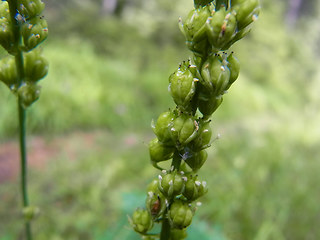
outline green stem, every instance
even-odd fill
[[[166,217],[166,213],[167,213],[166,211],[163,215],[163,219],[161,231],[160,236],[160,240],[168,240],[170,237],[171,228],[168,218]]]
[[[23,108],[21,100],[19,96],[18,101],[19,123],[19,137],[20,151],[21,173],[21,186],[23,206],[25,208],[29,206],[29,202],[27,188],[27,163],[26,140],[26,128],[25,124],[26,120],[26,110]],[[24,78],[24,72],[23,53],[21,50],[22,39],[20,22],[16,18],[18,13],[17,8],[17,0],[8,0],[10,14],[12,25],[12,30],[14,38],[14,47],[15,51],[14,54],[17,71],[18,78],[17,79],[18,86],[22,85]],[[25,221],[26,240],[32,240],[31,225],[29,221]]]
[[[25,109],[22,106],[20,98],[18,100],[19,123],[19,136],[20,150],[21,172],[21,186],[22,196],[23,206],[24,208],[29,206],[29,202],[27,188],[27,163],[26,142],[26,129],[25,127],[26,113]],[[32,240],[31,227],[30,221],[26,221],[25,223],[26,239],[28,240]]]
[[[178,171],[179,171],[181,163],[181,157],[178,151],[177,150],[174,154],[171,166]]]

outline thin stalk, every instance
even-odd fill
[[[26,118],[26,110],[23,108],[21,100],[19,96],[18,101],[19,125],[19,140],[20,152],[21,174],[21,187],[23,207],[25,208],[29,206],[29,202],[27,188],[27,163],[26,140],[26,124],[25,126]],[[18,78],[17,79],[18,86],[20,86],[24,79],[24,72],[23,53],[21,49],[22,41],[20,22],[18,21],[17,0],[8,0],[10,14],[12,25],[12,30],[14,38],[14,50],[15,48],[14,54],[17,71]],[[25,225],[26,237],[27,240],[32,240],[31,225],[29,221],[25,221]]]
[[[18,100],[19,122],[19,135],[20,151],[21,173],[21,187],[22,195],[23,207],[27,207],[29,206],[29,202],[27,188],[27,163],[26,142],[26,129],[25,127],[26,113],[25,109],[22,107],[20,97]],[[28,240],[32,240],[31,227],[30,221],[26,221],[25,223],[26,239]]]
[[[167,210],[163,215],[164,218],[163,219],[161,230],[160,236],[160,240],[168,240],[170,237],[171,228],[168,218],[165,216],[167,212]]]

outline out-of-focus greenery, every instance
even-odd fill
[[[64,26],[50,26],[53,30],[43,51],[50,63],[49,76],[43,80],[41,97],[28,112],[28,131],[33,134],[56,135],[58,140],[69,142],[66,147],[73,148],[76,160],[70,160],[70,156],[63,152],[48,160],[48,165],[41,171],[32,169],[29,180],[31,202],[42,209],[42,215],[33,223],[35,239],[63,240],[84,239],[138,239],[129,226],[125,215],[132,213],[132,208],[143,203],[145,186],[157,173],[149,163],[146,143],[153,137],[149,122],[161,112],[172,105],[167,89],[169,76],[181,61],[189,56],[176,25],[165,25],[163,14],[172,22],[173,16],[186,15],[185,0],[175,2],[170,9],[164,7],[168,1],[149,1],[149,5],[141,1],[133,2],[138,5],[125,9],[121,17],[107,17],[94,14],[95,8],[82,7],[90,10],[87,18],[75,8],[61,19],[73,19]],[[222,138],[213,142],[206,165],[201,172],[201,176],[206,179],[210,190],[201,200],[203,204],[197,212],[195,221],[190,230],[188,239],[237,240],[283,240],[320,239],[318,224],[320,219],[319,191],[320,145],[320,108],[319,33],[319,17],[302,18],[295,29],[288,31],[284,22],[285,5],[278,2],[265,0],[260,18],[247,38],[237,44],[233,50],[241,63],[240,77],[226,96],[212,123],[215,134],[221,133]],[[23,231],[18,209],[20,205],[18,182],[7,182],[0,185],[0,240],[20,239]],[[3,84],[0,88],[0,137],[3,144],[16,134],[16,113],[15,100]],[[95,133],[94,147],[86,148],[85,142],[72,134],[65,134],[79,129]],[[126,139],[135,136],[135,144],[126,144]],[[138,28],[133,24],[135,13],[139,21]],[[49,9],[48,16],[59,14]],[[98,24],[91,20],[94,16]]]

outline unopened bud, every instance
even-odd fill
[[[25,107],[25,108],[29,106],[37,100],[39,100],[38,99],[40,95],[40,86],[37,85],[33,83],[27,83],[19,87],[18,91],[17,91],[22,103],[23,107]]]
[[[23,216],[25,220],[26,221],[28,222],[32,220],[39,215],[40,211],[40,209],[38,207],[34,206],[27,206],[29,207],[24,207],[22,211]]]
[[[190,69],[190,65],[191,66],[189,61],[185,62],[183,62],[179,67],[177,71],[170,75],[169,80],[170,84],[169,85],[169,91],[174,100],[176,104],[182,108],[184,110],[189,108],[191,103],[191,101],[195,93],[195,86],[196,86],[194,78],[195,78],[192,73]]]
[[[213,95],[214,96],[210,96],[210,98],[206,100],[204,100],[200,99],[198,104],[199,110],[204,116],[205,118],[209,118],[216,110],[221,104],[223,100],[223,98],[221,95],[217,97]]]
[[[17,71],[15,63],[15,59],[11,56],[8,56],[0,60],[0,81],[4,82],[12,91],[15,91],[16,90],[18,86]]]
[[[184,202],[180,200],[175,200],[171,205],[168,216],[169,218],[170,224],[171,222],[172,227],[179,229],[183,229],[187,227],[191,224],[193,215],[193,213],[188,203]]]
[[[41,54],[36,48],[35,50],[25,54],[24,57],[24,61],[25,81],[28,82],[36,82],[38,81],[47,75],[48,71],[48,62]]]
[[[188,200],[189,201],[193,201],[202,196],[208,191],[207,187],[205,182],[201,182],[197,180],[197,176],[192,177],[191,175],[189,178],[188,176],[188,181],[186,182],[185,187],[183,194]]]
[[[162,176],[162,178],[159,182],[159,188],[163,195],[168,198],[170,199],[182,193],[184,189],[184,184],[185,182],[182,177],[181,174],[176,171],[174,171]]]
[[[24,49],[25,51],[29,51],[36,47],[37,46],[47,38],[48,34],[48,28],[47,23],[45,19],[38,17],[36,17],[26,22],[22,25],[22,33],[24,45]]]
[[[175,119],[171,129],[171,134],[174,141],[178,146],[185,145],[190,142],[196,137],[198,129],[198,124],[195,118],[187,114],[182,113],[180,116]]]
[[[208,155],[206,151],[204,150],[199,151],[201,152],[196,152],[190,157],[185,160],[185,161],[191,169],[195,172],[197,172],[202,166],[207,159]]]
[[[175,148],[171,147],[164,146],[156,137],[155,139],[151,140],[149,144],[149,150],[150,158],[152,163],[155,164],[159,162],[168,160],[173,157],[173,155]]]
[[[174,145],[174,142],[172,140],[171,136],[171,132],[170,130],[173,124],[173,122],[175,118],[175,114],[171,111],[168,111],[163,113],[159,116],[155,125],[153,124],[152,129],[153,127],[154,132],[158,138],[160,142],[167,146],[167,145],[170,146]]]
[[[134,211],[132,218],[129,218],[129,222],[130,222],[134,230],[139,233],[145,233],[152,228],[153,224],[150,213],[145,209],[140,209],[140,208]]]
[[[236,5],[234,8],[236,12],[236,16],[238,29],[239,31],[245,28],[254,21],[256,20],[260,12],[260,9],[259,0],[246,0],[248,1],[244,1]]]
[[[19,13],[23,15],[27,18],[32,18],[40,15],[44,9],[45,5],[41,0],[18,0],[18,7]]]
[[[192,141],[192,149],[195,151],[199,151],[204,149],[208,147],[210,143],[212,134],[212,131],[210,125],[210,121],[205,121],[201,120],[203,121],[199,121],[199,129],[197,137]]]

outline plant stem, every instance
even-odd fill
[[[166,216],[167,211],[165,211],[165,213],[163,215],[163,220],[161,230],[160,236],[160,240],[168,240],[170,236],[171,228],[168,218]]]
[[[21,186],[23,205],[24,208],[29,206],[29,202],[27,188],[27,163],[26,142],[26,129],[25,127],[26,113],[25,109],[22,106],[20,98],[18,100],[19,122],[19,136],[20,150],[21,172]],[[26,221],[25,223],[26,239],[28,240],[32,240],[31,227],[30,221]]]
[[[26,111],[23,107],[21,98],[18,96],[18,102],[19,124],[19,138],[20,152],[21,174],[21,186],[23,207],[25,208],[29,206],[29,202],[27,188],[27,163],[26,140],[26,128],[25,124],[26,120]],[[17,85],[20,86],[24,79],[24,70],[23,53],[20,47],[22,43],[21,29],[20,24],[21,24],[16,18],[18,13],[17,6],[17,0],[9,0],[8,2],[10,14],[12,25],[12,30],[14,38],[14,42],[13,42],[15,50],[13,54],[15,58],[16,67],[17,71]],[[31,225],[29,221],[25,221],[25,225],[26,237],[27,240],[32,240]]]

